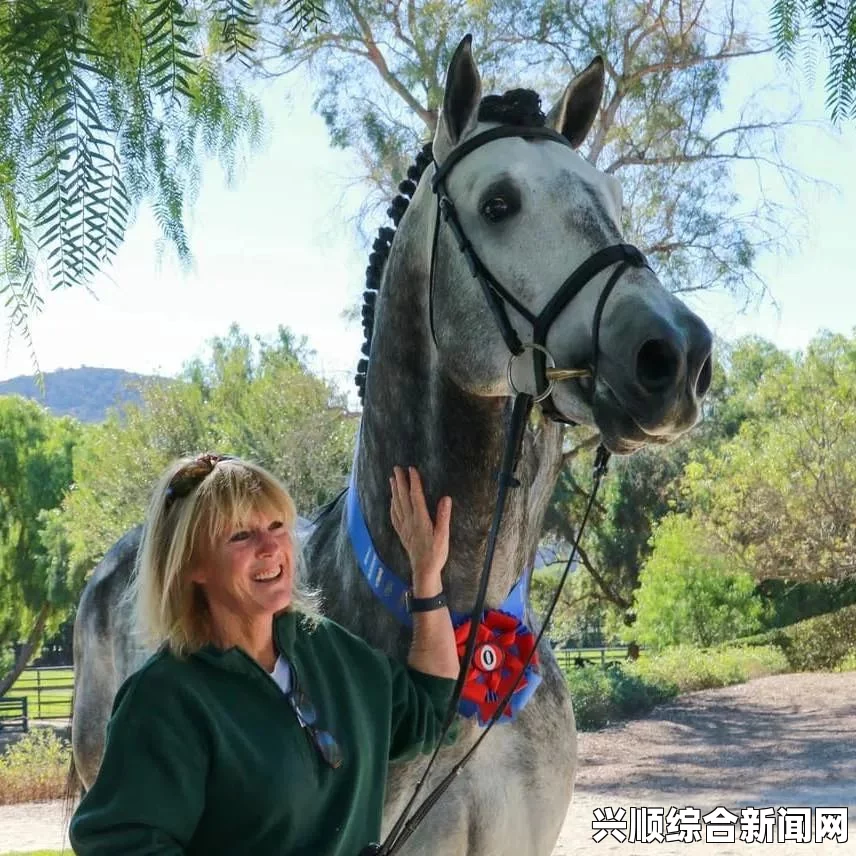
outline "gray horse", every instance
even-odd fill
[[[370,340],[360,378],[364,407],[350,496],[358,501],[376,552],[396,577],[407,580],[407,561],[390,523],[388,476],[394,464],[418,464],[432,504],[445,493],[454,499],[450,556],[443,580],[453,610],[466,614],[474,604],[496,492],[496,478],[510,406],[510,384],[542,388],[544,363],[530,346],[510,365],[509,336],[532,342],[532,317],[543,310],[570,273],[592,256],[621,243],[621,194],[617,180],[600,172],[575,152],[595,120],[604,87],[603,65],[598,59],[572,81],[549,116],[515,108],[522,91],[482,101],[479,75],[467,37],[458,48],[448,70],[442,115],[433,143],[433,162],[411,174],[411,201],[392,206],[399,230],[382,230],[369,270],[380,290],[368,294],[364,317]],[[599,268],[555,315],[542,344],[560,367],[590,367],[593,377],[557,383],[550,400],[552,419],[531,419],[525,434],[516,489],[511,491],[487,592],[487,607],[499,608],[534,556],[543,517],[562,463],[563,420],[597,427],[610,451],[626,453],[649,443],[668,443],[695,424],[710,378],[711,335],[703,322],[664,289],[650,269],[637,260]],[[576,734],[570,696],[547,645],[540,652],[540,686],[512,723],[499,724],[401,852],[461,856],[547,856],[552,852],[571,798],[576,761]],[[81,599],[75,631],[76,684],[73,735],[75,762],[84,784],[94,780],[100,760],[105,726],[114,692],[144,654],[130,643],[129,615],[119,606],[140,537],[136,529],[115,545],[95,571]],[[405,658],[410,632],[376,596],[358,565],[348,527],[348,496],[342,496],[325,511],[304,545],[310,581],[323,593],[325,613],[385,652]],[[426,762],[421,758],[391,767],[384,827],[388,830],[408,798]],[[467,718],[455,745],[442,750],[430,784],[434,784],[478,737],[481,726]],[[511,123],[521,129],[474,146],[433,188],[432,175],[484,130]],[[469,247],[508,298],[488,295],[484,273],[460,247]],[[454,212],[439,222],[438,194]],[[558,134],[527,135],[537,125]]]

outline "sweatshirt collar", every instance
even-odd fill
[[[239,647],[233,646],[227,649],[220,648],[212,644],[207,644],[197,651],[193,655],[215,666],[226,670],[245,674],[254,670],[250,667],[256,662]],[[297,627],[300,616],[292,610],[287,610],[274,618],[273,627],[274,640],[278,653],[282,655],[289,660],[293,660],[297,633]],[[260,665],[256,664],[259,670],[264,671]]]

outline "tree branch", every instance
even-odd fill
[[[595,568],[584,548],[580,545],[577,550],[580,561],[589,573],[607,600],[623,610],[627,610],[632,606],[632,602],[627,600],[619,594],[609,585],[605,579]]]
[[[561,465],[563,469],[567,465],[582,452],[595,448],[600,441],[601,437],[600,433],[594,433],[583,441],[572,448],[567,452],[563,454]]]
[[[360,12],[358,6],[355,2],[348,2],[348,6],[359,26],[363,36],[363,43],[367,51],[369,61],[373,64],[383,79],[387,84],[423,122],[427,128],[433,129],[435,120],[431,112],[419,102],[397,76],[390,69],[377,43],[368,21]]]
[[[664,71],[685,70],[709,62],[725,61],[742,57],[762,55],[773,52],[771,47],[754,50],[730,51],[723,50],[714,54],[691,57],[681,61],[670,59],[657,63],[653,63],[635,70],[625,78],[629,82],[637,82],[643,77]]]

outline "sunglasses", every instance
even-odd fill
[[[294,681],[294,674],[292,669],[292,688],[287,694],[287,699],[299,722],[323,760],[333,769],[339,768],[343,762],[342,751],[331,733],[317,727],[318,718],[316,708],[304,691]]]
[[[206,453],[201,455],[178,470],[169,482],[166,492],[164,507],[167,512],[177,499],[183,498],[190,494],[213,470],[217,464],[223,461],[236,460],[233,456]]]

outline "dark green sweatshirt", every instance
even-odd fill
[[[333,622],[322,620],[313,629],[294,613],[285,613],[275,621],[275,643],[317,709],[320,727],[332,733],[341,748],[344,764],[335,770],[322,760],[276,682],[251,658],[236,647],[222,652],[211,646],[183,660],[161,651],[124,683],[115,700],[100,773],[71,820],[70,839],[78,856],[177,856],[356,856],[364,845],[379,839],[388,761],[434,748],[455,682],[415,672],[381,654]]]

